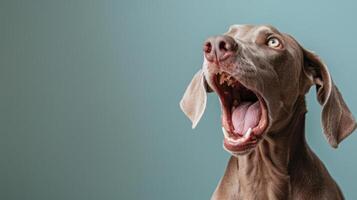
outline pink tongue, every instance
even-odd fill
[[[236,108],[232,110],[232,121],[235,132],[241,133],[239,134],[243,135],[249,128],[253,128],[257,126],[259,122],[261,114],[260,105],[259,106],[259,101],[254,102],[256,103],[250,102],[245,102],[240,105]]]

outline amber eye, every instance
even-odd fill
[[[279,39],[275,37],[272,37],[268,39],[267,44],[269,47],[276,49],[281,49],[282,47],[282,45]]]

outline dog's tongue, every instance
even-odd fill
[[[257,102],[244,102],[240,105],[232,110],[232,121],[235,132],[237,132],[243,135],[249,128],[253,128],[257,126],[260,120],[261,114],[260,106],[259,101],[255,101]]]

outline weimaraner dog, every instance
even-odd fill
[[[224,148],[232,154],[225,172],[212,196],[213,200],[241,200],[292,199],[296,200],[339,199],[344,199],[343,194],[336,183],[330,175],[324,165],[309,147],[306,141],[304,132],[306,108],[305,97],[311,86],[316,85],[317,98],[322,107],[322,125],[325,136],[332,147],[336,148],[341,141],[353,132],[356,127],[356,123],[354,118],[333,81],[326,66],[317,55],[305,49],[291,36],[280,32],[272,26],[238,25],[232,25],[225,34],[208,38],[203,45],[204,57],[203,67],[196,74],[186,90],[180,104],[182,110],[192,122],[193,129],[202,116],[206,105],[206,92],[215,92],[218,96],[220,101],[222,114],[222,128],[224,135]]]

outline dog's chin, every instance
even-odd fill
[[[227,152],[236,157],[250,154],[252,152],[255,150],[255,147],[249,148],[244,150],[238,151],[234,151],[227,149],[228,148],[223,145],[223,147]]]
[[[241,137],[231,136],[233,135],[228,133],[224,130],[223,129],[224,137],[223,144],[223,148],[228,152],[235,156],[244,155],[248,154],[254,151],[262,139],[262,135],[264,135],[264,133],[259,136],[254,135],[251,130],[251,132],[249,136],[245,136]],[[221,128],[224,129],[224,127]]]
[[[212,80],[213,84],[213,89],[219,97],[221,105],[222,115],[222,129],[224,136],[224,141],[223,146],[227,151],[236,156],[247,154],[251,152],[255,149],[265,133],[268,125],[268,110],[264,98],[257,92],[245,86],[238,80],[225,72],[221,72],[214,75]]]
[[[226,151],[236,156],[248,154],[253,151],[257,146],[260,139],[254,138],[255,139],[250,138],[249,137],[248,142],[231,142],[229,137],[224,136],[223,147]]]

